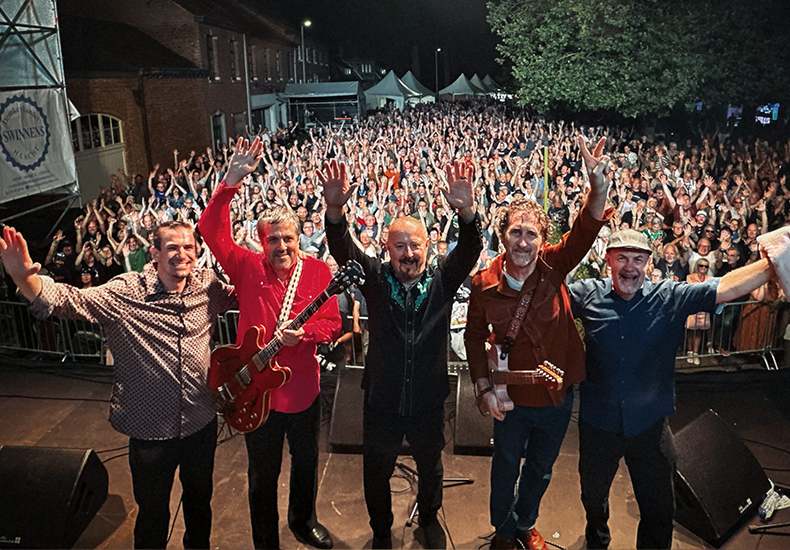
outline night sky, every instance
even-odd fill
[[[434,88],[434,52],[437,47],[443,48],[439,55],[439,85],[445,86],[463,72],[470,78],[476,72],[481,78],[489,73],[497,81],[502,70],[496,59],[495,47],[497,40],[486,20],[487,13],[486,0],[253,0],[262,2],[279,18],[297,26],[305,19],[310,19],[313,25],[304,31],[331,45],[345,42],[355,50],[379,60],[385,68],[392,69],[400,76],[412,68],[412,50],[415,45],[420,49],[420,80],[429,88]]]

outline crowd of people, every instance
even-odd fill
[[[320,365],[316,359],[317,345],[346,337],[337,301],[328,301],[300,328],[289,323],[325,287],[337,265],[354,259],[366,274],[359,290],[368,313],[363,430],[363,482],[375,549],[393,546],[389,481],[404,436],[412,447],[420,479],[417,501],[427,548],[444,548],[446,541],[437,514],[442,502],[443,403],[449,393],[447,366],[448,328],[461,317],[452,306],[462,284],[470,289],[465,346],[480,413],[495,417],[490,506],[494,548],[547,548],[534,525],[571,415],[575,383],[580,382],[580,469],[589,549],[609,546],[608,491],[621,457],[627,460],[641,514],[637,548],[669,548],[672,540],[674,454],[666,418],[674,409],[674,354],[687,329],[696,347],[716,306],[754,292],[767,297],[776,274],[757,238],[788,222],[790,142],[748,142],[719,131],[682,143],[620,130],[547,121],[500,102],[448,103],[372,113],[349,127],[327,128],[284,143],[262,132],[184,159],[175,150],[173,168],[132,177],[119,173],[73,223],[74,235],[59,230],[43,263],[52,279],[42,278],[21,234],[5,227],[0,248],[7,270],[37,316],[53,313],[101,323],[119,354],[111,417],[114,427],[130,436],[130,463],[139,511],[134,546],[163,548],[169,513],[164,509],[178,464],[185,490],[185,547],[207,547],[211,488],[216,427],[208,384],[208,334],[219,310],[240,306],[239,337],[261,326],[281,344],[280,361],[289,368],[288,384],[272,389],[268,421],[246,434],[252,536],[256,548],[279,548],[277,492],[284,437],[292,449],[288,524],[298,540],[319,548],[332,548],[332,536],[316,517]],[[192,395],[178,395],[145,413],[129,397],[152,385],[160,364],[191,376]],[[561,370],[565,381],[547,388],[529,377],[548,362]],[[231,381],[241,389],[259,383],[246,366]],[[155,315],[157,331],[140,330],[147,315]],[[133,356],[148,364],[143,375],[134,369]],[[586,350],[573,320],[584,323]]]
[[[678,142],[659,137],[640,136],[619,128],[587,127],[561,121],[547,122],[502,103],[444,104],[370,114],[352,126],[311,130],[306,138],[285,142],[261,132],[265,155],[256,172],[245,179],[230,205],[234,241],[251,250],[262,250],[254,226],[262,212],[276,205],[288,205],[298,214],[301,223],[300,250],[321,260],[327,257],[322,189],[314,174],[329,159],[345,162],[351,182],[359,186],[347,215],[355,237],[368,255],[388,259],[385,244],[392,219],[409,215],[425,225],[431,239],[429,259],[435,264],[458,239],[458,223],[438,190],[444,181],[443,165],[459,159],[474,167],[475,207],[481,219],[485,245],[476,268],[486,267],[501,250],[493,225],[498,209],[515,199],[528,198],[546,205],[556,233],[565,233],[575,221],[587,193],[576,136],[582,134],[591,142],[606,137],[605,152],[613,168],[609,202],[616,210],[608,225],[609,230],[627,227],[646,232],[654,248],[650,277],[685,280],[704,256],[708,261],[710,275],[716,276],[757,258],[756,236],[786,223],[790,214],[787,174],[790,163],[790,140],[771,142],[735,137],[720,129]],[[117,174],[75,221],[73,230],[58,231],[44,263],[55,278],[78,286],[99,285],[123,271],[141,271],[149,258],[149,234],[160,223],[176,220],[196,224],[226,171],[230,148],[223,146],[182,157],[174,150],[174,166],[162,169],[157,165],[147,176]],[[609,231],[605,229],[583,262],[589,277],[607,273],[603,253]],[[200,247],[199,265],[221,269],[207,247]]]
[[[327,160],[336,159],[346,164],[350,181],[358,186],[347,215],[355,237],[368,255],[387,261],[386,242],[393,219],[410,215],[424,224],[430,236],[429,263],[434,267],[456,245],[459,225],[438,189],[444,182],[443,166],[458,158],[474,168],[475,207],[481,220],[485,247],[471,275],[488,265],[502,250],[494,228],[497,210],[519,198],[533,199],[544,205],[553,224],[553,239],[571,229],[587,193],[576,136],[583,135],[589,142],[605,138],[604,152],[613,168],[608,202],[616,211],[572,277],[595,277],[608,275],[604,252],[610,232],[627,227],[646,233],[654,250],[648,270],[652,280],[697,281],[701,275],[718,276],[759,259],[756,236],[786,224],[790,215],[790,186],[786,185],[790,161],[790,139],[769,141],[733,136],[733,128],[706,133],[699,127],[692,137],[675,141],[664,136],[635,135],[632,128],[579,126],[562,121],[550,122],[503,103],[423,104],[401,111],[376,111],[348,126],[314,129],[297,140],[292,132],[257,131],[265,148],[260,166],[242,184],[230,205],[233,241],[256,252],[262,250],[254,224],[266,209],[286,204],[297,213],[301,225],[299,242],[302,253],[328,260],[322,187],[315,174]],[[102,284],[121,272],[141,271],[150,259],[149,235],[161,223],[176,220],[196,225],[227,169],[232,143],[174,156],[172,168],[155,167],[147,176],[115,173],[96,199],[86,205],[73,224],[58,231],[43,262],[53,279],[83,288]],[[688,323],[689,336],[684,348],[690,362],[699,364],[698,354],[760,349],[765,313],[752,311],[745,338],[741,338],[740,310],[712,318],[704,313]],[[198,265],[212,268],[225,277],[213,253],[199,241]],[[452,348],[463,359],[466,353],[458,338]],[[465,310],[462,305],[456,321],[462,328]],[[764,288],[745,300],[767,295]],[[361,332],[365,321],[353,325]]]

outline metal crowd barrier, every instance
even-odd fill
[[[720,313],[710,314],[708,328],[697,330],[687,329],[684,343],[678,351],[676,367],[680,369],[711,365],[730,356],[757,356],[768,371],[778,369],[776,353],[783,350],[783,335],[790,319],[790,306],[785,302],[763,302],[749,301],[725,304]],[[63,360],[82,359],[105,363],[107,344],[101,327],[97,324],[54,317],[43,320],[32,318],[25,303],[0,301],[0,349],[55,356]],[[235,344],[239,314],[236,309],[219,315],[215,338],[218,345]],[[367,339],[358,335],[350,339],[346,365],[364,367],[365,355],[363,347]],[[465,358],[457,356],[448,344],[448,363],[452,372],[465,365]],[[700,342],[695,349],[689,347],[697,336]],[[453,331],[451,338],[460,338],[458,331]],[[360,317],[363,326],[367,318]]]
[[[742,355],[758,356],[767,370],[775,370],[779,368],[775,352],[783,350],[783,336],[788,323],[790,311],[786,302],[768,302],[746,301],[726,303],[719,313],[708,314],[709,328],[698,330],[686,329],[686,336],[682,348],[678,353],[676,367],[679,369],[709,365],[726,357]],[[692,349],[695,337],[700,342]]]
[[[98,362],[104,363],[107,349],[106,339],[100,325],[83,321],[52,317],[42,320],[34,318],[28,311],[26,304],[16,302],[0,301],[0,348],[15,351],[32,352],[38,354],[55,356],[64,361],[77,359],[90,360],[94,359]]]

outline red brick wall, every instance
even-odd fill
[[[135,103],[132,91],[137,88],[137,79],[67,79],[66,83],[67,93],[71,101],[82,115],[97,113],[109,114],[121,120],[122,124],[123,137],[126,149],[127,169],[132,174],[143,173],[147,176],[147,164],[145,154],[142,125],[142,119],[139,107]]]
[[[197,24],[194,20],[194,16],[171,0],[58,0],[58,14],[86,17],[126,23],[144,32],[177,53],[201,67],[205,67],[200,47]]]
[[[149,129],[149,143],[153,164],[160,163],[163,170],[173,165],[173,149],[178,149],[180,158],[186,158],[191,150],[201,153],[211,144],[211,115],[218,111],[225,113],[229,136],[234,134],[231,114],[246,112],[246,101],[243,85],[211,84],[204,79],[168,79],[144,78],[144,91]],[[121,120],[127,159],[127,169],[131,174],[142,173],[147,177],[148,170],[143,133],[142,112],[135,102],[133,92],[139,84],[136,78],[123,79],[67,79],[67,93],[81,114],[101,113],[113,115]],[[224,92],[225,88],[231,88],[231,93]]]

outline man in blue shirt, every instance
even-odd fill
[[[674,508],[673,477],[675,466],[671,435],[666,418],[674,412],[674,377],[675,351],[682,342],[686,316],[702,311],[713,312],[718,304],[736,299],[765,283],[774,275],[768,258],[731,272],[726,276],[691,285],[668,280],[652,283],[644,278],[652,249],[645,234],[628,229],[611,234],[607,248],[607,261],[611,270],[611,279],[578,281],[569,287],[574,316],[582,320],[585,332],[586,354],[586,378],[580,385],[580,416],[579,420],[581,497],[587,517],[586,548],[607,548],[610,543],[608,494],[621,457],[625,457],[640,512],[636,548],[671,548]]]

